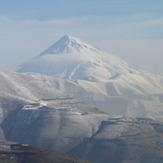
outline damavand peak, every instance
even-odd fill
[[[64,36],[51,46],[42,53],[39,55],[41,56],[55,54],[72,53],[79,53],[88,52],[86,53],[98,51],[98,49],[89,44],[86,43],[79,39],[72,36],[64,35],[66,36]]]

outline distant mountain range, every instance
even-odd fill
[[[79,101],[55,88],[53,84],[50,84],[51,79],[53,82],[54,78],[38,74],[28,73],[22,73],[24,74],[0,71],[0,128],[0,136],[1,140],[7,140],[27,144],[46,149],[54,149],[58,151],[66,153],[73,156],[91,160],[97,163],[102,163],[109,162],[113,163],[118,162],[118,163],[127,162],[153,162],[162,163],[163,159],[162,153],[163,143],[163,123],[152,120],[151,119],[139,118],[134,119],[120,116],[113,116],[105,113],[96,108],[87,105]],[[14,151],[9,151],[9,153],[15,153],[14,157],[24,157],[32,159],[34,154],[38,158],[39,154],[31,149],[32,156],[26,154],[26,147],[19,145],[12,145]],[[0,144],[0,148],[11,149],[8,145]],[[43,154],[41,158],[51,157]],[[20,155],[17,156],[17,150],[20,150]]]
[[[127,116],[132,117],[144,117],[162,121],[163,117],[163,77],[149,72],[144,70],[139,67],[134,66],[129,64],[123,60],[115,56],[105,53],[94,47],[74,37],[70,36],[64,36],[58,41],[38,56],[20,65],[18,72],[33,72],[51,76],[54,77],[42,77],[42,81],[43,81],[72,96],[84,102],[93,106],[97,107],[103,111],[111,114],[115,114]]]

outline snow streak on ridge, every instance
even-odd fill
[[[97,51],[99,50],[90,45],[85,43],[79,39],[76,38],[72,36],[68,36],[66,35],[64,36],[54,44],[42,53],[39,55],[42,56],[50,54],[54,54],[71,53],[84,52],[84,51],[86,52]]]

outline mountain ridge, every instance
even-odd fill
[[[110,115],[105,113],[94,107],[89,106],[56,89],[53,82],[55,82],[56,78],[39,74],[27,73],[17,73],[2,71],[0,71],[0,88],[0,132],[1,140],[7,140],[17,142],[47,149],[52,149],[85,159],[91,160],[97,163],[109,162],[113,163],[132,162],[153,162],[162,163],[163,158],[162,154],[163,138],[163,123],[146,118],[137,118],[135,119],[127,117]],[[17,149],[7,153],[11,156],[24,156],[23,153],[32,160],[36,158],[21,150],[21,149],[26,147],[16,144],[11,147]],[[3,144],[0,143],[0,148],[10,149],[9,145]],[[75,90],[76,88],[69,85],[70,89]],[[90,84],[88,87],[92,86],[92,81]]]
[[[82,160],[75,158],[68,157],[67,155],[53,151],[40,149],[35,147],[30,146],[26,144],[22,144],[14,142],[4,141],[0,141],[0,162],[7,163],[21,163],[19,162],[28,163],[34,163],[38,162],[47,163],[64,163],[62,162],[71,163],[89,163],[89,161]]]
[[[58,89],[65,92],[70,95],[88,104],[101,109],[101,110],[110,114],[117,114],[125,116],[138,117],[143,117],[157,119],[161,120],[163,116],[162,110],[163,104],[163,77],[155,74],[153,74],[136,66],[131,65],[122,59],[113,55],[97,50],[99,51],[91,51],[64,52],[59,54],[38,56],[39,57],[26,61],[18,70],[18,72],[32,72],[47,75],[53,77],[48,80],[44,80],[51,84]],[[65,47],[64,43],[62,47]]]
[[[129,64],[123,60],[117,57],[99,50],[80,40],[74,37],[70,36],[71,37],[65,36],[58,41],[53,45],[42,53],[37,57],[29,60],[19,66],[18,72],[34,72],[66,79],[81,79],[91,81],[105,81],[116,76],[121,73],[125,73],[129,72],[134,73],[139,73],[139,69]]]
[[[98,49],[97,49],[92,46],[88,44],[87,44],[81,40],[78,39],[72,36],[65,35],[54,44],[47,49],[42,53],[41,52],[40,56],[56,54],[69,53],[74,53],[85,52],[98,51]]]

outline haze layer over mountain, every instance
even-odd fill
[[[108,113],[124,115],[132,117],[147,117],[155,119],[162,120],[163,118],[163,114],[162,110],[163,106],[163,77],[155,74],[153,74],[138,67],[131,65],[119,58],[113,55],[107,54],[92,46],[87,44],[80,40],[71,36],[65,36],[37,57],[30,60],[21,65],[18,71],[21,72],[32,72],[44,74],[52,76],[57,77],[57,79],[52,77],[47,80],[43,80],[48,83],[53,84],[56,88],[61,90],[74,97],[87,103],[97,107]]]

